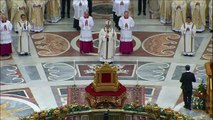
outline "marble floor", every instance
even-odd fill
[[[18,116],[25,116],[35,111],[45,110],[67,104],[67,87],[75,84],[80,87],[90,84],[92,82],[94,73],[94,66],[100,64],[98,55],[96,52],[89,54],[81,54],[78,52],[77,39],[79,37],[79,33],[72,28],[73,19],[66,18],[55,24],[49,23],[45,23],[45,29],[43,33],[32,34],[32,40],[30,44],[31,50],[31,55],[27,56],[18,56],[16,51],[17,47],[17,34],[13,33],[14,42],[13,43],[13,51],[12,58],[1,60],[0,103],[1,113],[1,119],[6,120],[18,119]],[[135,12],[134,18],[136,25],[133,31],[135,44],[134,49],[134,53],[131,55],[123,55],[116,53],[114,65],[120,67],[119,76],[119,80],[123,85],[132,86],[138,84],[146,88],[145,95],[145,102],[157,103],[161,107],[169,107],[185,114],[194,116],[198,120],[204,119],[205,113],[195,110],[189,111],[183,108],[183,103],[179,80],[182,72],[184,71],[184,66],[188,63],[191,67],[191,71],[195,73],[197,82],[193,84],[195,89],[200,84],[202,80],[206,81],[206,75],[204,65],[212,56],[212,34],[207,30],[202,33],[197,33],[195,42],[196,44],[196,54],[192,57],[187,57],[182,55],[183,47],[183,42],[178,34],[173,33],[171,30],[171,26],[160,24],[158,19],[149,19],[149,15],[143,16],[137,16]],[[42,52],[36,39],[43,35],[47,37],[55,36],[59,38],[68,45],[66,49],[59,49],[59,52],[53,52],[50,54]],[[146,42],[154,39],[160,43],[170,42],[167,46],[173,48],[165,48],[160,46],[146,46]],[[95,26],[93,30],[95,35],[103,26],[103,19],[95,19]],[[155,51],[148,49],[150,47],[160,48]],[[162,41],[158,41],[159,36]],[[205,118],[206,120],[210,120],[210,118]],[[167,51],[164,54],[163,51]],[[77,71],[75,75],[75,70]]]

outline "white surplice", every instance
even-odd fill
[[[191,21],[191,23],[186,23],[182,25],[181,29],[182,35],[181,39],[183,39],[184,43],[184,48],[183,55],[194,55],[195,53],[195,40],[196,28],[195,23],[194,25]]]
[[[12,41],[11,32],[13,27],[10,21],[7,20],[5,23],[2,23],[2,21],[0,21],[0,44],[5,44],[12,43]]]
[[[84,12],[88,10],[88,1],[86,0],[73,0],[74,15],[74,18],[77,19],[79,19],[82,15],[83,17]],[[81,2],[81,7],[80,5]]]
[[[120,35],[121,33],[120,40],[124,42],[132,41],[132,28],[134,27],[135,23],[132,17],[128,17],[126,20],[123,15],[119,20],[119,27],[121,28]],[[129,27],[125,27],[125,24],[129,25],[127,26]]]
[[[117,37],[115,30],[112,28],[108,30],[108,33],[107,30],[108,29],[104,28],[99,32],[99,46],[98,51],[100,55],[100,61],[105,62],[113,62],[113,58],[115,53],[116,47],[116,38],[117,40],[116,35]],[[108,38],[108,42],[106,36],[108,35],[109,36]]]
[[[88,18],[84,18],[83,16],[81,17],[80,17],[79,21],[79,25],[81,29],[80,34],[80,40],[83,41],[92,41],[93,40],[92,35],[92,29],[94,25],[94,22],[92,17],[90,15]]]
[[[30,43],[30,33],[29,35],[31,27],[29,22],[27,21],[19,21],[17,25],[18,33],[19,37],[18,46],[18,52],[19,54],[30,53],[30,49],[29,45],[30,47],[29,41]]]
[[[130,0],[114,0],[113,5],[113,9],[115,13],[115,15],[120,16],[122,16],[123,15],[125,11],[129,11]],[[122,2],[125,4],[121,5],[121,3]]]

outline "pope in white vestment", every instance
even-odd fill
[[[212,13],[213,9],[212,11],[213,7],[212,3],[213,4],[212,0],[210,0],[209,5],[209,28],[212,32],[213,28],[213,20],[212,22],[213,16],[213,11]]]
[[[11,45],[12,41],[11,33],[12,29],[12,25],[11,22],[7,20],[6,15],[5,17],[3,14],[2,19],[0,22],[0,55],[3,56],[9,56],[12,52],[12,43]]]
[[[196,32],[196,26],[195,24],[191,22],[191,18],[187,18],[186,23],[183,24],[181,28],[182,35],[181,39],[183,39],[184,43],[184,48],[183,55],[188,56],[193,56],[195,53],[195,48],[194,50],[195,46],[195,39],[194,41]]]
[[[85,13],[84,11],[84,16],[80,17],[79,21],[79,25],[81,29],[80,34],[80,52],[83,53],[87,53],[92,52],[93,48],[93,44],[92,39],[93,41],[92,33],[92,29],[94,25],[94,22],[92,17],[88,15],[90,14],[86,11]]]
[[[0,19],[4,14],[8,19],[8,12],[6,0],[0,0]]]
[[[192,17],[192,21],[196,26],[196,30],[199,32],[203,32],[205,30],[206,20],[206,14],[205,16],[206,11],[205,13],[206,7],[206,1],[204,0],[193,0],[190,2],[191,12]]]
[[[80,30],[79,23],[79,18],[83,16],[85,11],[88,11],[88,1],[86,0],[73,0],[74,15],[74,21],[73,28],[77,28],[75,29]]]
[[[101,31],[99,33],[99,45],[98,52],[100,55],[100,61],[103,62],[113,62],[114,57],[116,49],[116,42],[117,36],[115,31],[111,26],[111,21],[107,20],[105,23],[105,27],[101,29]]]
[[[22,14],[26,14],[27,12],[27,7],[25,1],[26,0],[10,0],[11,5],[10,16],[11,14],[10,20],[14,27],[14,30],[17,31],[17,24],[20,19],[20,17]]]
[[[129,16],[129,12],[127,11],[125,11],[124,16],[122,16],[119,20],[119,27],[121,28],[120,35],[120,47],[119,49],[120,53],[127,54],[129,54],[133,52],[132,34],[132,30],[135,24],[133,18]]]
[[[18,54],[21,55],[26,55],[30,54],[30,33],[29,35],[31,27],[29,22],[28,22],[26,17],[23,13],[21,16],[21,20],[18,22],[17,26],[19,38],[18,43]]]
[[[181,26],[185,23],[186,18],[186,14],[187,4],[185,0],[173,0],[172,5],[172,30],[178,32],[182,31],[181,30]]]

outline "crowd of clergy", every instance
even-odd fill
[[[0,42],[1,56],[7,56],[11,54],[13,49],[11,47],[12,39],[10,35],[13,29],[19,35],[18,50],[17,50],[19,55],[29,55],[30,53],[29,43],[30,39],[30,32],[42,32],[44,29],[44,22],[45,20],[52,23],[55,23],[66,17],[65,16],[66,13],[68,18],[70,18],[70,5],[71,0],[0,0],[0,13],[1,19],[0,24],[1,40]],[[159,15],[159,21],[163,24],[170,24],[173,31],[177,32],[181,32],[184,40],[184,55],[194,55],[194,37],[196,32],[202,32],[208,27],[212,32],[212,19],[213,15],[212,10],[212,0],[147,0],[149,1],[143,0],[143,14],[146,15],[146,4],[149,4],[149,11],[153,18]],[[129,14],[130,0],[112,0],[113,7],[112,9],[113,17],[113,21],[107,20],[105,23],[105,27],[100,31],[99,36],[99,45],[100,61],[112,62],[115,51],[115,45],[116,33],[112,26],[112,22],[114,22],[115,27],[120,31],[120,45],[119,49],[120,53],[125,54],[129,54],[133,52],[132,33],[133,28],[135,24],[133,18]],[[73,21],[73,28],[80,32],[80,53],[87,53],[92,52],[93,48],[92,37],[92,29],[94,25],[92,14],[92,0],[72,0],[72,4],[74,12]],[[138,0],[138,6],[141,10],[141,0]],[[138,11],[138,15],[140,15],[140,11]],[[64,9],[67,8],[67,11]]]

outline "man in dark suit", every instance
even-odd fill
[[[70,1],[72,0],[62,0],[62,6],[61,17],[64,18],[65,16],[65,5],[68,5],[66,6],[67,8],[67,17],[70,18]]]
[[[191,103],[192,93],[193,85],[192,87],[192,82],[196,82],[196,80],[194,75],[195,74],[189,71],[190,70],[190,66],[188,65],[186,65],[185,68],[186,72],[182,73],[182,75],[180,81],[182,83],[181,88],[183,92],[183,97],[185,106],[184,104],[184,108],[191,110]]]
[[[138,1],[138,16],[141,15],[142,7],[142,1],[143,1],[143,15],[146,15],[146,0],[139,0]]]

